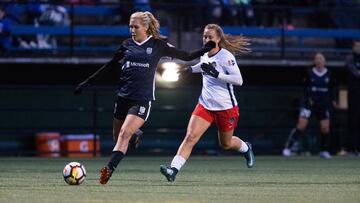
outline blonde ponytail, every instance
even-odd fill
[[[153,38],[158,39],[162,39],[165,37],[160,35],[160,24],[159,22],[154,16],[151,12],[145,11],[147,12],[136,12],[131,15],[131,18],[137,18],[141,20],[141,24],[145,26],[148,26],[147,34],[153,36]]]
[[[153,14],[147,11],[143,13],[148,16],[149,19],[150,17],[149,27],[147,31],[148,34],[153,36],[156,40],[157,39],[160,37],[160,26],[159,22],[153,15]]]

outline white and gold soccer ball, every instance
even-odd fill
[[[79,185],[83,183],[86,177],[86,172],[85,167],[81,164],[77,162],[70,162],[64,167],[63,172],[63,177],[66,183],[70,185]]]

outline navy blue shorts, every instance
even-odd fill
[[[301,105],[300,108],[299,116],[304,118],[309,119],[313,113],[319,120],[329,119],[330,117],[330,109],[328,105],[326,104],[321,105],[317,104],[318,105],[311,105],[313,106],[307,105]]]
[[[114,117],[119,120],[125,120],[125,119],[128,114],[135,115],[141,118],[146,121],[148,119],[150,112],[151,105],[151,101],[139,101],[126,99],[118,96],[118,97],[115,103],[114,112]]]

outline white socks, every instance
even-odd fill
[[[171,169],[173,167],[177,169],[179,171],[184,164],[185,164],[186,160],[182,157],[180,155],[176,155],[173,159],[171,163],[171,167],[170,165]]]
[[[237,150],[240,152],[244,153],[248,151],[248,146],[245,142],[241,140],[241,144],[239,149]]]

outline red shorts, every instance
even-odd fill
[[[194,110],[192,114],[200,117],[206,120],[211,123],[215,122],[215,124],[221,132],[227,132],[232,130],[236,128],[238,122],[239,114],[238,106],[236,106],[230,109],[218,111],[211,111],[204,108],[204,106],[199,103],[198,103]]]

